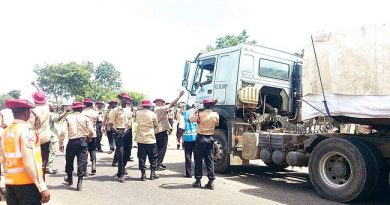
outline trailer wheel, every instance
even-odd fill
[[[227,136],[224,130],[218,129],[216,129],[213,137],[214,137],[215,142],[214,143],[214,152],[215,172],[218,173],[224,173],[228,170],[230,163],[230,161],[228,149],[228,145]]]
[[[284,164],[286,165],[280,165],[275,163],[271,161],[271,162],[266,163],[265,162],[266,166],[275,171],[282,171],[288,167],[290,165]]]
[[[372,185],[371,180],[375,178],[374,175],[373,161],[367,147],[363,146],[360,141],[340,138],[330,138],[325,140],[324,140],[314,147],[309,160],[309,174],[313,185],[319,194],[326,199],[342,202],[348,202],[365,195],[366,191],[370,190]]]

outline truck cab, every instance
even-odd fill
[[[296,68],[301,68],[302,61],[301,57],[282,51],[257,45],[243,44],[210,52],[200,54],[192,61],[186,61],[182,84],[190,94],[188,100],[195,102],[200,104],[203,100],[208,98],[218,100],[214,110],[219,113],[220,117],[219,127],[217,128],[215,137],[220,150],[218,154],[215,168],[217,172],[225,172],[229,165],[238,165],[247,164],[248,160],[242,159],[241,154],[241,142],[239,138],[245,131],[256,131],[254,121],[267,113],[280,114],[287,117],[294,117],[296,113],[296,94],[300,87],[294,80],[297,74]]]

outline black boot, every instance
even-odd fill
[[[196,179],[196,181],[191,185],[195,188],[201,188],[201,181],[198,179]]]
[[[141,181],[146,181],[146,176],[145,171],[141,171]]]
[[[72,173],[69,174],[68,172],[67,176],[64,177],[64,181],[68,183],[70,185],[74,184],[73,183],[73,180]]]
[[[154,180],[159,178],[159,174],[158,176],[153,168],[151,171],[150,178],[150,180]]]
[[[205,186],[205,188],[209,189],[214,190],[214,185],[213,181],[209,181]]]
[[[95,160],[93,161],[92,162],[92,168],[91,175],[95,175],[96,173],[96,160]]]
[[[78,191],[82,191],[82,183],[83,177],[78,177],[77,189]]]

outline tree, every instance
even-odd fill
[[[91,98],[94,100],[108,101],[116,97],[116,95],[121,91],[122,83],[120,72],[116,70],[115,66],[109,62],[103,61],[95,69],[92,62],[84,62],[80,64],[74,62],[66,63],[62,63],[40,66],[37,65],[34,71],[38,76],[37,80],[43,91],[50,97],[54,97],[56,102],[65,98],[75,97],[76,100],[81,100],[84,98]]]
[[[8,92],[8,95],[13,98],[18,99],[19,99],[21,95],[21,91],[19,90],[12,90]]]
[[[144,93],[132,91],[128,93],[130,97],[132,97],[134,100],[135,101],[138,103],[139,103],[147,97]]]
[[[215,46],[207,45],[206,47],[206,51],[211,51],[215,50],[233,46],[243,43],[255,44],[258,42],[254,40],[247,40],[249,39],[249,35],[247,33],[245,29],[238,35],[230,34],[217,38],[215,42]]]
[[[114,65],[105,61],[102,62],[102,63],[97,66],[95,73],[95,79],[100,85],[111,88],[113,90],[118,90],[120,89],[122,85],[122,81],[120,76],[120,72],[115,69]]]
[[[40,66],[36,65],[34,71],[38,76],[37,80],[40,86],[45,93],[49,96],[55,98],[57,103],[59,99],[68,98],[72,96],[83,96],[85,93],[85,87],[89,85],[92,75],[94,70],[92,62],[83,62],[81,65],[75,62],[65,63],[67,64],[62,63]]]
[[[13,98],[18,99],[20,97],[21,93],[21,91],[19,90],[12,90],[6,93],[1,94],[0,97],[0,110],[5,108],[4,104],[7,99],[9,99]]]

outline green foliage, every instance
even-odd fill
[[[85,93],[85,87],[89,85],[94,70],[92,62],[84,62],[81,64],[74,62],[64,64],[64,63],[53,64],[41,66],[36,65],[34,71],[38,76],[37,80],[40,86],[45,93],[50,97],[54,97],[57,102],[61,98],[68,98],[72,96],[83,96]]]
[[[102,62],[102,63],[97,66],[95,73],[95,80],[100,83],[98,84],[104,87],[110,88],[113,90],[118,90],[121,88],[122,82],[120,75],[120,72],[115,69],[114,65],[105,61]]]
[[[21,93],[21,91],[19,90],[12,90],[6,93],[1,94],[0,97],[0,109],[4,109],[5,108],[4,104],[7,99],[9,99],[13,98],[18,99],[20,97]]]
[[[95,69],[92,62],[84,62],[80,64],[74,62],[53,64],[41,66],[37,65],[34,71],[38,77],[37,81],[42,89],[49,97],[53,97],[57,103],[64,99],[68,99],[75,96],[75,100],[79,101],[85,98],[90,98],[96,101],[99,100],[106,102],[116,98],[122,87],[121,73],[116,70],[115,66],[109,62],[103,61]],[[134,92],[128,92],[137,102],[145,98],[144,93]]]
[[[12,90],[8,92],[8,95],[13,98],[18,99],[19,99],[21,95],[21,91],[19,90]]]
[[[143,100],[146,99],[147,96],[143,93],[134,91],[129,91],[123,90],[122,92],[126,93],[131,97],[132,97],[135,102],[139,103]]]
[[[206,50],[207,52],[219,49],[227,48],[228,47],[235,46],[242,43],[256,44],[257,42],[254,40],[247,40],[249,39],[249,35],[247,33],[245,29],[238,35],[230,34],[217,38],[215,42],[215,46],[208,45],[206,46]]]

